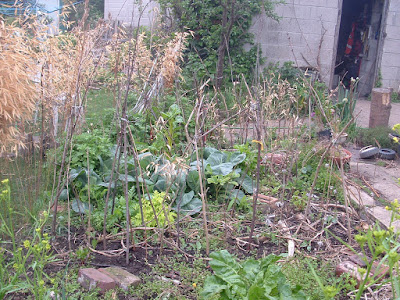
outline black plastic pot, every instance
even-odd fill
[[[332,137],[332,133],[330,129],[326,129],[328,130],[324,130],[317,132],[317,135],[319,139],[330,139]]]

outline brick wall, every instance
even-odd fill
[[[330,83],[334,61],[335,51],[335,37],[338,24],[339,6],[339,0],[285,0],[286,4],[281,4],[276,7],[276,13],[283,18],[278,22],[272,20],[262,15],[255,18],[255,22],[251,30],[255,34],[256,42],[261,44],[262,50],[264,55],[267,59],[267,63],[272,63],[289,61],[293,61],[300,67],[313,67],[320,70],[322,79],[328,84]]]
[[[381,64],[380,68],[382,76],[382,81],[383,87],[392,87],[395,91],[399,91],[400,79],[400,1],[396,0],[390,0],[389,5],[387,18],[385,31],[386,35],[383,45],[383,50]]]

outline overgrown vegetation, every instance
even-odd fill
[[[81,20],[70,31],[54,36],[48,36],[39,19],[2,25],[0,35],[5,41],[2,54],[0,97],[5,100],[0,103],[1,154],[16,159],[11,163],[2,157],[0,232],[0,297],[80,299],[123,299],[127,297],[167,299],[324,299],[345,298],[352,293],[360,299],[361,295],[384,289],[394,297],[398,295],[398,280],[393,270],[398,267],[397,235],[392,229],[384,230],[370,224],[366,228],[349,201],[345,176],[347,160],[343,146],[337,142],[341,134],[355,132],[354,112],[356,83],[352,81],[351,90],[340,90],[338,97],[317,79],[288,63],[268,67],[260,74],[252,72],[263,59],[256,46],[246,53],[241,46],[252,39],[248,32],[252,15],[263,10],[275,19],[272,2],[184,2],[162,1],[163,6],[172,10],[176,32],[119,29],[111,31],[102,21],[96,25],[88,11],[89,1],[85,1]],[[144,281],[139,287],[126,291],[112,290],[103,296],[96,291],[85,291],[76,283],[77,269],[71,265],[99,267],[105,264],[125,266],[129,271],[137,272]],[[356,252],[361,251],[390,266],[390,287],[377,279],[367,261],[366,276],[357,287],[349,276],[333,278],[333,265],[322,262],[338,255],[347,247]],[[383,138],[360,129],[359,139],[364,143]],[[29,146],[29,152],[20,152],[16,158],[8,151],[25,145]],[[321,130],[331,131],[333,138],[322,139]],[[398,216],[398,205],[395,201],[390,208]],[[10,172],[13,168],[24,168],[25,172]],[[105,33],[112,38],[104,42]]]

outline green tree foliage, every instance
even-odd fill
[[[82,18],[84,14],[85,6],[85,1],[81,2],[74,0],[64,0],[64,7],[63,12],[65,12],[68,14],[64,17],[64,21],[73,22],[72,27],[76,26]],[[104,18],[104,0],[89,0],[88,6],[89,12],[87,17],[86,24],[92,27],[99,21],[97,20]]]
[[[220,87],[224,78],[236,77],[235,75],[245,74],[249,80],[257,61],[257,45],[254,45],[252,34],[248,32],[251,25],[253,16],[262,13],[277,20],[278,16],[274,12],[274,7],[276,3],[271,0],[257,0],[253,1],[241,0],[159,0],[164,12],[168,11],[172,12],[174,30],[189,30],[193,32],[185,58],[186,62],[186,71],[190,72],[198,78],[208,76],[214,79],[215,86]],[[247,52],[243,46],[248,43],[251,47]]]

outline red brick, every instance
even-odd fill
[[[363,268],[366,268],[367,266],[366,262],[367,260],[370,261],[370,259],[368,258],[366,258],[363,254],[355,254],[351,256],[350,255],[349,260],[353,262],[359,266]]]
[[[116,282],[109,276],[93,268],[83,268],[85,269],[80,269],[78,275],[78,282],[85,288],[89,290],[91,290],[95,288],[99,288],[101,293],[105,293],[107,291],[116,287]]]
[[[359,286],[359,285],[363,279],[362,275],[360,274],[358,270],[359,266],[354,263],[350,261],[345,261],[338,264],[335,271],[336,276],[340,276],[345,273],[349,274],[352,277],[357,281],[357,286]]]
[[[132,274],[121,268],[115,267],[109,267],[107,268],[103,268],[99,269],[99,271],[107,275],[113,279],[118,285],[121,289],[127,290],[132,286],[136,286],[140,284],[141,280],[140,278]]]

